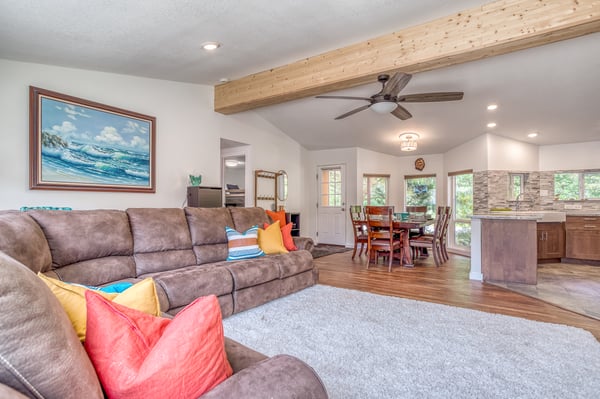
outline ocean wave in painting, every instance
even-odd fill
[[[122,149],[110,148],[92,144],[71,142],[66,146],[48,146],[42,145],[42,179],[46,181],[80,183],[122,185],[149,186],[150,170],[150,162],[148,154]]]

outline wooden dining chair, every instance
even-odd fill
[[[368,236],[366,222],[361,205],[350,205],[349,210],[350,216],[353,228],[354,240],[354,246],[352,256],[354,260],[359,244],[360,246],[359,258],[361,256],[365,247],[368,243]]]
[[[452,216],[452,208],[446,205],[444,216],[444,223],[442,228],[441,237],[441,250],[442,258],[444,262],[448,261],[449,257],[447,250],[447,242],[448,230],[449,222]]]
[[[394,258],[401,259],[403,238],[404,231],[395,231],[393,225],[393,207],[389,206],[366,206],[365,213],[367,225],[368,241],[367,251],[368,255],[368,260],[367,269],[374,258],[376,264],[380,255],[384,255],[388,260],[388,271],[391,271],[392,263]]]
[[[410,239],[409,244],[413,252],[413,256],[415,257],[419,254],[421,249],[427,248],[433,255],[436,267],[439,267],[442,262],[443,257],[442,242],[442,234],[446,217],[446,207],[438,206],[436,214],[436,218],[434,226],[434,231],[432,235],[421,235]]]

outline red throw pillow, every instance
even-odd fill
[[[294,251],[298,250],[298,249],[294,242],[291,232],[293,225],[292,223],[289,223],[281,227],[281,231],[284,247],[289,251]],[[268,226],[269,228],[269,223],[264,223],[263,229],[267,229]]]
[[[114,398],[197,398],[233,374],[225,353],[221,313],[217,298],[213,295],[196,299],[172,319],[157,317],[111,302],[93,291],[86,291],[87,313],[87,333],[85,347],[107,396]]]
[[[280,226],[285,226],[286,224],[286,217],[285,212],[284,210],[275,212],[274,211],[266,210],[267,215],[271,218],[273,222],[279,221],[280,222]]]

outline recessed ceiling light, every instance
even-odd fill
[[[487,124],[488,129],[489,128],[493,128],[497,126],[498,125],[494,122],[491,122]]]
[[[536,132],[531,132],[533,133],[529,133],[527,136],[530,138],[534,138],[538,136],[538,133]]]
[[[487,110],[491,110],[489,111],[496,110],[498,108],[497,104],[491,104],[487,106]]]
[[[222,45],[218,42],[206,42],[201,45],[204,50],[209,51],[213,51],[220,47]]]

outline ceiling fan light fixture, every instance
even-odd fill
[[[370,108],[372,110],[377,113],[382,114],[389,113],[396,109],[397,105],[395,102],[389,101],[380,101],[382,102],[377,102],[372,104]]]
[[[419,139],[419,135],[417,133],[407,132],[409,133],[404,133],[400,135],[399,136],[400,141],[401,151],[415,151],[417,148],[417,140]]]

